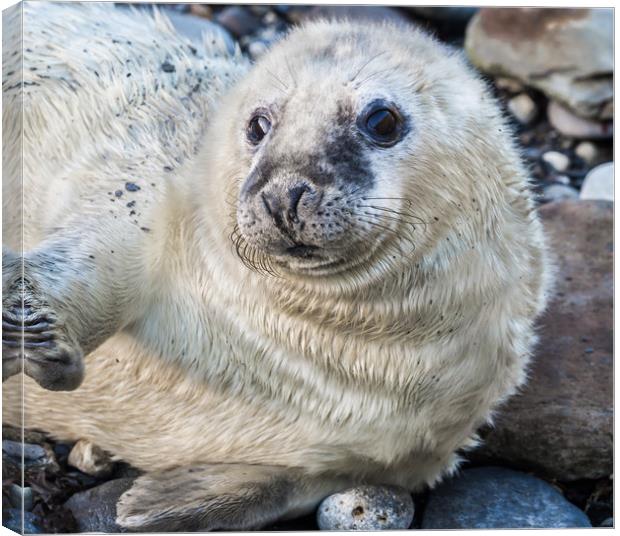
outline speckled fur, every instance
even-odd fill
[[[457,467],[459,450],[475,445],[475,429],[490,419],[493,409],[522,384],[535,338],[532,322],[544,306],[549,274],[545,241],[529,192],[526,174],[501,114],[485,88],[459,56],[418,31],[390,26],[319,22],[296,31],[273,49],[221,102],[211,118],[211,101],[226,88],[225,71],[233,78],[246,69],[240,59],[216,57],[210,48],[200,62],[159,23],[132,29],[94,11],[79,21],[81,45],[71,45],[71,58],[59,42],[49,52],[39,31],[71,32],[71,19],[32,17],[25,45],[34,51],[27,63],[41,69],[25,75],[40,86],[26,86],[26,248],[32,258],[52,250],[65,252],[60,274],[47,274],[40,266],[32,270],[48,282],[49,298],[76,317],[75,328],[88,352],[84,383],[73,392],[47,392],[25,379],[25,423],[62,439],[84,439],[153,474],[201,464],[245,464],[284,467],[323,482],[322,494],[342,488],[344,481],[402,485],[412,490],[434,483]],[[342,95],[360,106],[377,92],[404,106],[413,121],[410,135],[392,150],[372,156],[375,197],[398,198],[389,206],[397,211],[403,199],[426,226],[393,225],[416,244],[410,256],[375,256],[343,273],[314,278],[301,274],[275,278],[249,270],[235,254],[230,241],[240,180],[249,174],[253,160],[244,147],[243,132],[252,109],[285,94],[296,111],[281,126],[288,129],[278,150],[307,154],[321,145],[320,125],[330,118],[330,102]],[[16,398],[21,377],[4,383],[4,421],[18,420]],[[185,69],[203,66],[209,90],[192,92],[196,75],[186,78]],[[127,526],[144,526],[127,496],[120,512]],[[316,489],[287,503],[287,510],[302,509],[319,499]],[[368,67],[359,86],[346,84],[370,58],[384,52],[384,60]],[[157,69],[169,53],[178,67],[174,77]],[[109,37],[101,27],[84,28],[88,20],[110,22]],[[208,115],[211,123],[198,155],[194,157]],[[122,40],[131,35],[132,45],[111,43],[122,27]],[[178,501],[169,487],[159,500]],[[153,49],[149,32],[163,32]],[[136,193],[125,190],[127,180],[141,187]],[[200,479],[194,482],[199,497],[205,495]],[[273,75],[289,87],[275,89]],[[142,498],[151,488],[146,481],[141,484]],[[151,88],[142,106],[142,87]],[[41,70],[53,78],[39,81]],[[325,474],[346,476],[330,481]],[[5,214],[16,202],[8,199]]]

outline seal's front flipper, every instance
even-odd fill
[[[74,390],[81,384],[84,374],[83,355],[79,346],[71,337],[63,322],[46,300],[42,292],[20,257],[4,249],[3,254],[3,292],[2,319],[3,381],[22,371],[36,381],[43,387],[50,390]]]
[[[261,528],[281,518],[310,512],[325,496],[348,486],[343,480],[327,476],[310,476],[295,468],[237,464],[205,464],[150,473],[138,478],[131,489],[122,495],[117,506],[117,523],[123,528],[142,531],[168,531],[244,530]]]

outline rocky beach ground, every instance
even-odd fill
[[[487,82],[510,120],[527,164],[557,266],[557,281],[553,299],[539,323],[539,342],[527,385],[498,411],[493,427],[482,430],[483,446],[462,455],[466,460],[459,474],[432,490],[411,497],[399,489],[357,488],[326,499],[316,514],[275,525],[270,530],[421,528],[613,527],[613,348],[613,60],[613,16],[611,10],[515,9],[345,7],[268,5],[237,6],[176,4],[163,7],[179,30],[190,39],[199,39],[202,30],[223,32],[232,47],[237,42],[245,54],[256,60],[292,25],[320,17],[341,16],[374,21],[387,19],[424,27],[442,41],[462,49]],[[21,502],[24,501],[26,533],[48,532],[119,531],[114,522],[115,500],[131,483],[139,471],[120,463],[103,465],[96,477],[83,473],[68,463],[72,444],[57,443],[39,432],[25,432],[23,487],[19,466],[22,454],[20,430],[3,428],[3,525],[19,531]]]

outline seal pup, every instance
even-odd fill
[[[315,22],[297,29],[265,55],[203,118],[181,114],[169,139],[200,140],[200,150],[171,173],[150,176],[159,169],[122,156],[130,125],[121,118],[112,124],[123,133],[121,144],[104,137],[108,163],[125,172],[117,178],[101,160],[95,168],[75,162],[69,181],[80,182],[86,173],[97,192],[64,191],[81,219],[42,231],[43,238],[24,254],[23,278],[10,251],[5,254],[4,309],[8,344],[20,333],[16,319],[25,318],[25,426],[40,428],[61,439],[88,441],[147,472],[118,501],[118,524],[131,530],[255,529],[280,518],[309,511],[326,495],[359,483],[401,485],[413,491],[434,483],[457,467],[458,451],[476,445],[475,431],[523,381],[534,339],[534,319],[544,306],[549,277],[546,246],[519,156],[498,106],[461,56],[418,30],[386,24]],[[152,125],[132,124],[144,159],[162,161],[171,150]],[[4,385],[5,422],[19,421],[19,379],[13,376]],[[122,191],[123,210],[106,213],[115,203],[107,192]],[[140,206],[138,224],[129,212]],[[205,137],[195,134],[206,119]]]

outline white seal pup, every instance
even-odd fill
[[[53,135],[45,149],[71,164],[64,170],[32,177],[56,192],[53,212],[33,233],[25,253],[23,278],[13,254],[5,252],[4,331],[7,376],[17,373],[19,322],[23,317],[25,336],[24,425],[45,430],[60,439],[89,441],[146,472],[118,502],[118,523],[125,528],[147,530],[249,529],[310,510],[326,495],[360,483],[401,485],[413,491],[434,483],[457,467],[459,450],[475,445],[475,430],[490,418],[494,408],[523,382],[534,339],[534,319],[544,306],[549,274],[545,242],[520,158],[497,105],[460,56],[414,28],[354,23],[316,22],[295,30],[267,54],[213,106],[195,115],[180,103],[188,86],[167,85],[164,99],[150,99],[150,114],[139,114],[135,99],[105,123],[72,124],[98,139],[79,145],[91,159],[70,157],[78,135],[68,143]],[[4,385],[4,422],[19,422],[20,376],[12,376]],[[130,78],[158,82],[168,74],[150,67],[163,61],[152,49]],[[104,110],[126,93],[115,71],[99,99]],[[92,107],[88,91],[99,82],[91,77],[74,92],[77,109]],[[50,202],[31,183],[26,201],[34,207]],[[51,126],[44,121],[33,127],[32,139],[44,138]],[[190,98],[211,103],[218,94],[197,90]],[[227,63],[207,68],[218,85]],[[227,59],[237,73],[246,70],[239,59]],[[71,113],[62,105],[54,121]],[[172,156],[179,149],[183,157],[180,166]],[[166,116],[174,127],[162,132]],[[110,46],[97,45],[102,58]],[[36,87],[27,96],[37,102]]]

